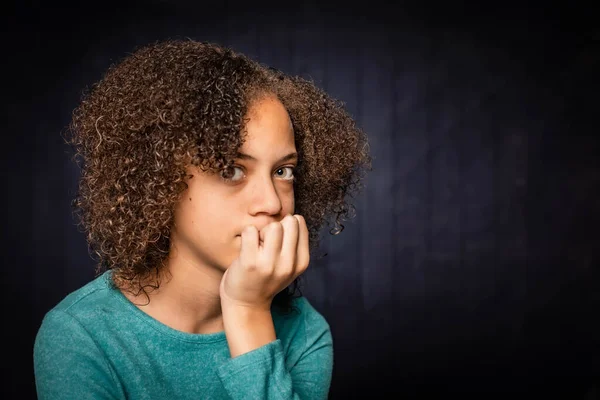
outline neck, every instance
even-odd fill
[[[190,333],[204,334],[219,332],[224,330],[222,319],[221,302],[219,293],[220,283],[224,272],[214,267],[202,265],[193,262],[194,258],[188,255],[183,251],[176,251],[172,248],[167,263],[160,274],[160,283],[159,288],[148,292],[149,303],[145,293],[134,297],[131,293],[124,294],[139,308],[160,322],[177,330]]]

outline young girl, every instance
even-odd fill
[[[92,252],[99,260],[96,278],[64,299],[46,314],[35,340],[34,367],[38,399],[322,399],[328,397],[333,365],[333,343],[328,323],[303,296],[296,294],[298,279],[309,265],[311,250],[317,246],[321,227],[333,215],[337,231],[353,207],[344,197],[359,188],[363,172],[370,167],[367,140],[341,105],[305,79],[287,76],[235,52],[217,45],[186,40],[161,42],[142,48],[112,67],[84,98],[74,113],[68,139],[82,162],[79,192],[74,202]]]

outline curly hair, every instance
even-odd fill
[[[190,40],[167,40],[142,47],[110,67],[100,81],[84,92],[66,132],[65,141],[74,148],[74,157],[81,170],[78,190],[72,204],[74,212],[84,230],[90,253],[97,260],[96,274],[112,269],[113,284],[125,290],[145,291],[147,287],[157,288],[159,273],[169,253],[170,233],[174,220],[174,208],[186,187],[186,167],[190,165],[215,173],[230,167],[245,139],[245,117],[252,102],[264,95],[275,95],[287,109],[293,125],[299,158],[295,191],[296,212],[304,216],[310,233],[310,249],[318,244],[320,230],[326,222],[331,228],[330,215],[336,220],[330,233],[336,234],[343,230],[342,220],[353,216],[354,207],[346,198],[360,190],[364,170],[371,169],[367,138],[344,108],[343,103],[330,97],[308,80],[287,75],[232,50],[215,44]],[[298,285],[297,280],[274,298],[274,304],[288,310]]]

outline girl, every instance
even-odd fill
[[[328,323],[296,290],[299,277],[309,265],[311,249],[316,248],[321,227],[332,214],[339,232],[341,218],[347,217],[352,207],[344,198],[359,187],[364,169],[371,168],[366,139],[342,106],[308,81],[285,75],[224,47],[188,40],[159,42],[142,48],[110,68],[76,108],[67,139],[81,162],[81,180],[74,204],[93,254],[98,258],[97,278],[70,294],[45,315],[34,344],[34,369],[39,399],[324,399],[328,394],[333,368],[333,343]]]

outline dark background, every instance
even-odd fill
[[[69,209],[79,173],[60,137],[84,88],[99,79],[108,66],[136,48],[158,39],[186,37],[225,44],[288,73],[307,76],[343,102],[370,137],[374,169],[365,182],[365,190],[356,198],[357,216],[338,237],[325,234],[320,251],[329,255],[315,261],[305,276],[303,292],[330,322],[335,341],[336,357],[331,399],[448,396],[589,399],[598,396],[600,371],[599,180],[598,99],[600,62],[598,26],[591,8],[572,3],[559,9],[526,4],[427,2],[385,6],[378,2],[210,3],[183,1],[106,1],[72,5],[58,2],[10,4],[3,19],[3,158],[5,226],[2,239],[5,352],[17,351],[2,364],[8,398],[35,398],[32,362],[33,341],[44,314],[67,294],[93,278],[93,265],[82,234],[76,228]]]

